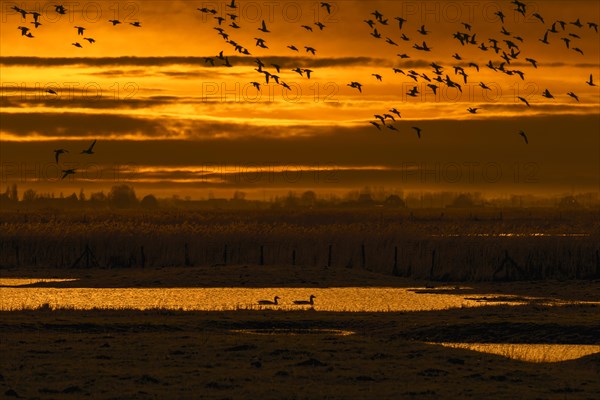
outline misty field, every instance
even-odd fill
[[[307,266],[327,266],[332,268],[359,269],[385,274],[421,279],[448,281],[480,280],[591,279],[600,276],[600,215],[598,210],[522,209],[458,209],[396,210],[374,208],[370,209],[327,210],[193,211],[186,210],[130,211],[57,210],[8,212],[0,213],[0,268],[142,268],[214,265],[258,265]]]

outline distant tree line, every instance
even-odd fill
[[[368,188],[348,192],[342,196],[331,194],[319,197],[316,192],[309,190],[300,193],[290,192],[286,195],[273,197],[268,200],[249,200],[243,191],[235,191],[231,198],[215,198],[209,191],[208,198],[200,200],[193,200],[188,197],[182,200],[178,195],[159,199],[151,193],[139,199],[133,187],[125,184],[113,186],[106,194],[104,191],[92,192],[88,197],[82,188],[78,194],[73,193],[65,197],[61,192],[58,197],[53,193],[39,193],[32,189],[26,189],[20,197],[17,184],[6,186],[5,192],[0,193],[0,206],[22,206],[40,208],[73,208],[77,207],[123,209],[191,208],[206,209],[303,209],[335,207],[340,208],[468,208],[495,207],[525,207],[540,206],[570,209],[600,206],[598,193],[588,193],[558,197],[519,196],[515,195],[499,199],[486,199],[479,193],[430,192],[422,193],[391,193],[382,189],[375,190]]]

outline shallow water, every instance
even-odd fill
[[[294,305],[293,300],[308,300],[311,294],[316,296],[312,309],[322,311],[347,312],[379,312],[440,310],[452,308],[484,306],[488,303],[466,298],[470,295],[438,293],[445,290],[436,289],[436,293],[414,293],[426,288],[363,288],[359,287],[331,288],[61,288],[9,286],[6,281],[0,278],[0,310],[12,310],[36,308],[46,304],[53,308],[90,309],[94,308],[113,309],[147,309],[156,308],[213,311],[248,309],[276,309],[285,310],[308,309],[311,305]],[[524,299],[520,297],[511,300],[511,296],[502,296],[502,301],[493,304],[523,304]],[[258,300],[273,300],[274,296],[280,296],[279,305],[258,305]],[[487,299],[494,299],[494,294],[486,294]]]
[[[600,345],[551,344],[520,344],[498,343],[428,343],[431,344],[438,344],[447,347],[465,349],[491,354],[498,355],[509,358],[522,361],[539,363],[558,362],[572,360],[593,354],[600,353]]]

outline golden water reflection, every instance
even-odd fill
[[[0,287],[0,310],[32,309],[46,304],[52,308],[90,309],[94,308],[109,309],[151,309],[156,308],[190,310],[216,311],[273,309],[278,310],[309,310],[343,312],[387,312],[443,310],[453,308],[486,306],[487,302],[478,301],[462,294],[435,292],[423,292],[423,288],[383,288],[365,287],[323,288],[59,288],[37,287]],[[486,299],[499,298],[494,304],[508,304],[517,305],[529,301],[522,297],[487,294]],[[314,305],[294,305],[293,300],[309,300],[309,295],[315,295]],[[280,298],[278,305],[258,305],[258,300],[272,300],[276,295]]]
[[[576,359],[590,355],[600,353],[600,345],[553,344],[523,344],[491,343],[429,343],[453,348],[466,349],[491,354],[498,355],[516,360],[537,363],[546,363],[567,361]]]

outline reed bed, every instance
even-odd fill
[[[509,210],[485,209],[396,210],[380,209],[357,209],[353,210],[190,211],[162,210],[153,212],[131,211],[32,211],[0,213],[0,267],[77,268],[140,268],[201,265],[293,265],[299,267],[312,265],[351,269],[360,268],[379,273],[423,279],[451,281],[526,280],[551,279],[594,279],[600,277],[600,220],[598,210],[517,209]]]

